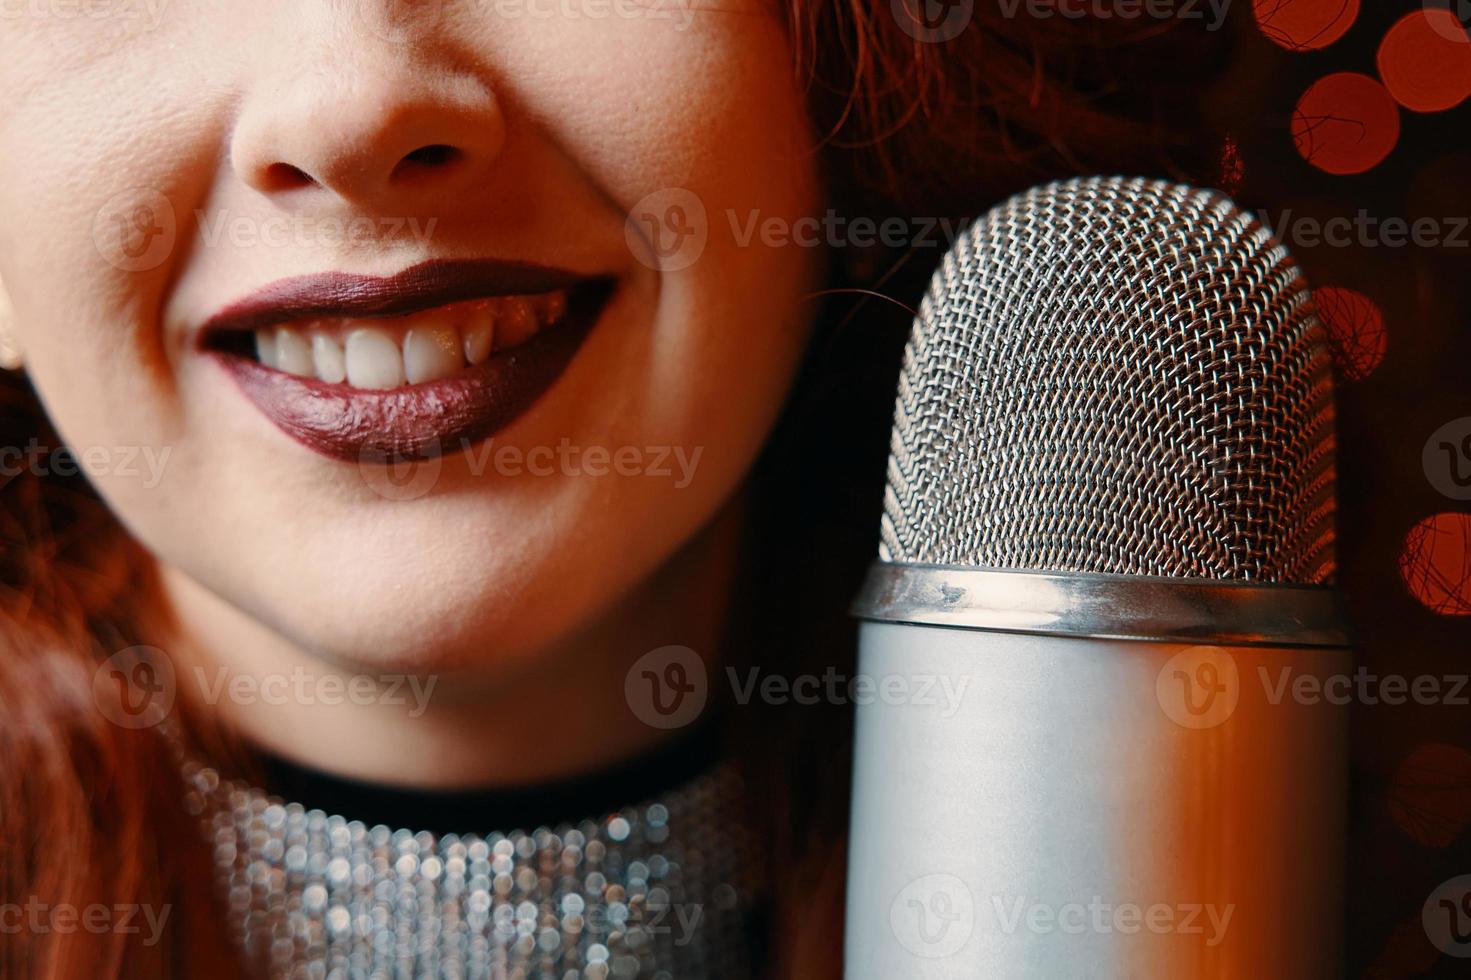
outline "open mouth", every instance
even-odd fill
[[[281,430],[321,455],[353,462],[428,458],[465,449],[501,430],[526,411],[560,377],[612,294],[612,283],[529,266],[475,261],[428,262],[387,278],[332,274],[282,281],[223,311],[203,326],[199,347],[219,359],[246,396]]]

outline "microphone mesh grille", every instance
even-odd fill
[[[891,562],[1311,584],[1326,583],[1334,576],[1334,423],[1330,358],[1324,334],[1296,264],[1258,221],[1217,193],[1156,181],[1094,177],[1048,185],[1010,199],[970,227],[945,259],[925,299],[903,358],[879,556]]]

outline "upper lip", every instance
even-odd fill
[[[596,277],[525,263],[478,259],[429,260],[388,276],[374,276],[340,272],[325,272],[283,279],[269,284],[214,314],[200,329],[201,341],[224,332],[251,331],[296,320],[319,317],[376,318],[401,316],[457,302],[503,295],[526,295],[549,292],[587,282]]]

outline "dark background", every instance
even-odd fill
[[[1247,97],[1234,100],[1231,83],[1219,90],[1213,116],[1240,148],[1238,186],[1229,188],[1246,207],[1321,219],[1338,216],[1434,220],[1440,229],[1438,246],[1394,245],[1377,236],[1346,246],[1296,241],[1280,220],[1272,222],[1321,294],[1325,287],[1349,288],[1367,298],[1382,315],[1382,331],[1364,306],[1319,305],[1337,344],[1339,468],[1340,583],[1360,638],[1359,665],[1371,674],[1465,678],[1471,667],[1471,555],[1471,505],[1438,492],[1422,457],[1427,442],[1441,426],[1471,414],[1471,284],[1470,101],[1437,113],[1399,111],[1400,138],[1382,162],[1359,174],[1330,174],[1304,159],[1293,137],[1295,107],[1300,94],[1329,72],[1361,72],[1377,78],[1376,53],[1389,28],[1418,4],[1366,4],[1344,37],[1320,50],[1289,51],[1262,37],[1255,19],[1233,9],[1242,66],[1250,66],[1254,78],[1238,72]],[[1422,904],[1442,881],[1471,871],[1471,691],[1461,689],[1461,704],[1353,705],[1348,961],[1351,976],[1382,978],[1471,976],[1471,961],[1441,954],[1427,939],[1421,920]],[[1263,111],[1231,118],[1233,104],[1263,106]],[[1299,133],[1317,120],[1297,116]]]

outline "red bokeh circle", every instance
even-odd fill
[[[1340,38],[1355,21],[1360,7],[1359,0],[1253,0],[1253,13],[1263,35],[1280,46],[1293,51],[1311,50],[1325,47]]]
[[[1351,381],[1358,381],[1368,377],[1381,362],[1386,352],[1387,340],[1383,314],[1375,303],[1362,293],[1348,288],[1329,286],[1315,289],[1313,294],[1318,315],[1327,330],[1336,365],[1342,378]]]
[[[1471,96],[1471,42],[1459,20],[1447,9],[1427,8],[1405,15],[1390,28],[1378,50],[1377,61],[1380,77],[1393,98],[1405,108],[1419,112],[1434,112],[1452,108]]]
[[[1385,158],[1398,142],[1400,129],[1397,104],[1381,83],[1365,74],[1342,72],[1328,75],[1311,86],[1300,98],[1292,119],[1292,132],[1299,154],[1313,165],[1331,174],[1355,174],[1369,170]]]
[[[1402,578],[1412,595],[1434,613],[1452,616],[1471,615],[1471,514],[1452,512],[1437,514],[1422,521],[1408,532],[1398,563]]]

